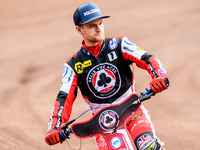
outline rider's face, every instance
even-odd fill
[[[104,30],[103,21],[100,17],[100,19],[95,20],[86,24],[80,25],[82,26],[77,26],[76,29],[82,36],[84,41],[87,46],[94,46],[98,44],[98,43],[104,39]]]

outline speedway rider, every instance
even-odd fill
[[[120,103],[132,94],[135,93],[134,88],[135,81],[133,73],[133,62],[139,67],[146,70],[151,75],[152,79],[150,83],[150,87],[154,93],[161,92],[167,88],[165,80],[168,76],[160,61],[154,56],[148,53],[130,41],[125,37],[113,37],[105,38],[104,33],[103,18],[107,18],[111,16],[102,15],[98,6],[91,3],[87,3],[77,8],[74,13],[73,17],[77,32],[80,33],[83,39],[81,49],[68,60],[64,63],[65,69],[62,78],[61,87],[56,100],[51,116],[45,140],[50,146],[61,142],[59,135],[61,131],[61,125],[67,122],[70,117],[73,103],[77,93],[77,88],[78,86],[86,103],[91,107],[103,107],[114,104]],[[135,112],[136,116],[127,127],[130,134],[138,150],[146,150],[150,149],[157,150],[164,150],[164,143],[162,142],[156,137],[154,129],[146,110],[143,105],[140,104],[139,109]],[[107,145],[102,136],[96,136],[96,140],[99,150],[107,150]],[[94,115],[98,110],[93,110]]]

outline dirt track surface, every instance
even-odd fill
[[[80,48],[81,37],[75,30],[72,19],[73,13],[77,6],[90,1],[44,0],[30,0],[6,1],[1,0],[0,13],[0,118],[0,150],[65,150],[70,149],[66,143],[60,144],[50,147],[44,142],[48,122],[53,105],[57,94],[59,90],[59,85],[64,67],[63,64],[70,56]],[[196,150],[200,148],[199,135],[200,137],[200,79],[200,14],[200,0],[167,0],[159,1],[154,0],[128,1],[103,0],[101,1],[92,1],[100,6],[103,13],[113,16],[111,18],[104,21],[106,36],[127,36],[130,40],[149,52],[159,58],[169,73],[170,84],[170,88],[162,93],[157,95],[144,104],[148,110],[155,127],[157,135],[165,143],[168,150]],[[136,92],[144,91],[150,80],[148,73],[139,69],[135,69],[136,83]],[[73,109],[72,117],[76,116],[88,108],[84,102],[80,95],[76,99]],[[82,140],[82,149],[97,149],[93,139]],[[79,146],[79,140],[72,136],[70,143],[76,150]]]

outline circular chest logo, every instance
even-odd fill
[[[106,130],[114,129],[118,124],[118,119],[119,119],[118,115],[115,111],[109,110],[105,110],[104,113],[103,111],[99,117],[99,123],[102,128]]]
[[[120,77],[119,72],[116,66],[113,65],[108,63],[101,63],[103,64],[99,64],[93,68],[92,68],[88,74],[87,79],[87,83],[90,90],[95,96],[101,99],[108,98],[112,96],[116,93],[117,93],[120,88],[121,84],[121,80]]]

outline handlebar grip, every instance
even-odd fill
[[[65,140],[66,139],[67,139],[64,135],[62,131],[60,134],[59,132],[60,140],[61,142]]]
[[[62,129],[61,133],[59,133],[61,143],[62,142],[66,139],[68,138],[69,140],[70,136],[70,135],[72,132],[71,128],[67,129],[69,128],[64,128],[66,129]]]

